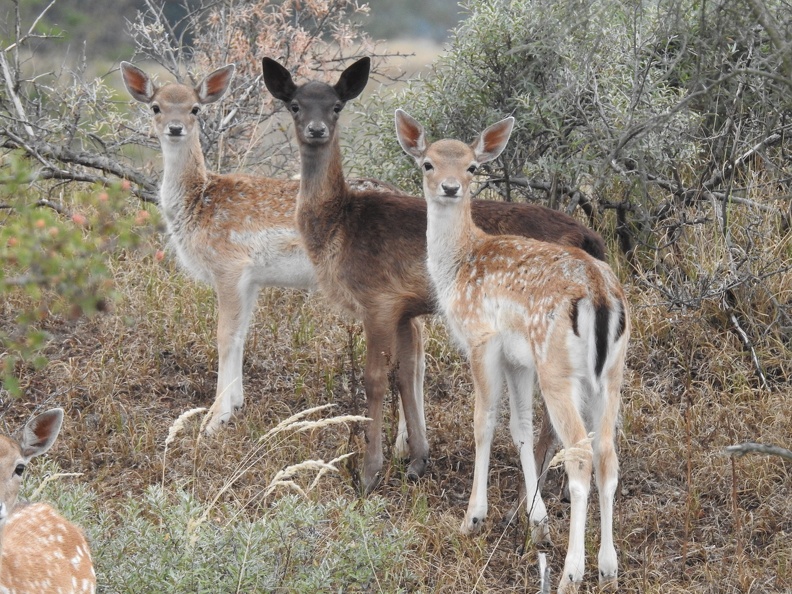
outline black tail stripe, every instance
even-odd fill
[[[626,307],[623,302],[619,302],[619,306],[620,310],[619,315],[619,322],[614,340],[617,341],[624,334],[626,327]]]
[[[595,311],[595,330],[596,352],[596,358],[595,371],[596,377],[600,377],[607,356],[609,323],[610,311],[607,305],[597,305]]]
[[[579,337],[580,336],[578,326],[578,316],[579,314],[578,309],[578,305],[579,299],[573,299],[571,305],[570,316],[572,325],[572,329],[575,335]]]

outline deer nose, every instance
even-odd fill
[[[323,122],[315,122],[311,121],[307,126],[307,136],[314,138],[321,138],[325,136],[327,131],[327,125]]]
[[[181,136],[183,132],[184,128],[181,123],[168,123],[168,131],[171,136]]]
[[[446,196],[456,196],[458,193],[460,188],[460,184],[456,182],[443,182],[441,185],[442,190]]]

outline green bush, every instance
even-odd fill
[[[108,508],[85,486],[62,481],[48,481],[39,497],[52,503],[67,517],[81,526],[89,538],[98,581],[98,591],[116,594],[132,593],[307,592],[361,592],[366,591],[407,592],[412,579],[410,572],[410,550],[415,544],[415,534],[394,525],[389,519],[385,500],[377,497],[354,501],[338,498],[323,502],[313,502],[298,495],[288,494],[274,500],[270,506],[252,513],[228,505],[214,509],[216,520],[202,521],[208,506],[184,491],[150,486],[141,497],[125,496]],[[52,462],[44,462],[36,474],[55,475],[58,471]]]
[[[0,299],[12,323],[0,328],[0,351],[3,361],[0,376],[4,388],[13,395],[21,394],[18,365],[21,361],[39,367],[47,363],[42,351],[49,338],[44,328],[49,317],[60,314],[72,319],[106,310],[117,297],[110,279],[110,258],[136,247],[144,233],[152,232],[147,210],[129,211],[129,185],[120,181],[107,188],[94,186],[66,194],[67,198],[59,200],[44,197],[60,192],[56,186],[43,186],[35,180],[27,162],[12,155],[0,161],[0,214]]]

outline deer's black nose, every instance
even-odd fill
[[[446,196],[453,196],[457,195],[460,188],[460,185],[457,183],[445,182],[441,184],[442,189]]]
[[[170,135],[175,136],[182,136],[184,128],[182,124],[178,123],[172,123],[168,125],[168,131]]]
[[[310,122],[307,126],[307,135],[312,138],[321,138],[325,136],[327,131],[327,126],[322,122],[314,123],[316,122]]]

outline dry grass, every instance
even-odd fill
[[[83,472],[81,479],[109,508],[122,494],[142,494],[149,485],[163,483],[188,490],[205,502],[218,500],[224,508],[256,516],[267,503],[263,493],[278,471],[307,460],[332,460],[362,449],[362,423],[356,422],[267,434],[283,420],[312,407],[335,404],[333,415],[364,415],[361,326],[335,316],[318,295],[275,289],[263,290],[247,344],[245,371],[246,406],[244,416],[228,430],[213,438],[198,438],[202,414],[180,419],[178,431],[169,431],[182,412],[211,405],[215,387],[214,298],[211,291],[184,277],[169,258],[161,262],[150,256],[162,240],[156,236],[147,250],[114,263],[115,282],[123,297],[109,314],[77,321],[49,318],[44,325],[53,338],[46,352],[51,362],[43,370],[22,369],[25,397],[14,402],[3,396],[2,428],[17,428],[37,410],[56,405],[66,408],[65,430],[51,454],[64,472]],[[623,592],[660,593],[792,592],[792,480],[789,462],[755,455],[733,460],[722,453],[724,446],[748,440],[789,446],[792,424],[789,408],[790,387],[778,373],[768,389],[759,389],[754,368],[737,337],[702,310],[671,311],[661,303],[657,291],[627,277],[623,263],[617,262],[633,308],[634,329],[623,396],[623,422],[620,436],[621,482],[617,500],[616,529]],[[458,534],[472,479],[473,452],[471,383],[466,364],[449,344],[441,323],[432,320],[427,327],[427,410],[432,459],[427,476],[416,483],[405,481],[402,462],[388,459],[378,496],[385,498],[391,522],[418,535],[412,557],[415,589],[424,592],[535,592],[538,588],[537,550],[526,546],[526,518],[506,526],[501,522],[517,498],[518,460],[504,422],[496,435],[490,482],[490,516],[483,535],[469,539]],[[554,546],[546,550],[554,582],[563,563],[569,507],[561,498],[563,476],[552,470],[546,489]],[[340,472],[328,474],[305,495],[320,501],[340,497],[355,500],[355,457],[337,463]],[[596,592],[597,512],[591,499],[585,592]],[[389,406],[386,430],[390,444],[396,433],[396,407]],[[308,491],[314,475],[287,474],[303,491]],[[20,304],[14,297],[0,308],[3,320]],[[713,246],[693,238],[703,251]]]

